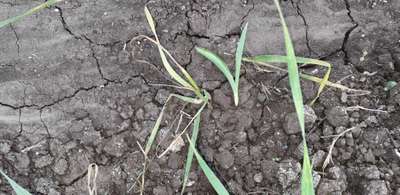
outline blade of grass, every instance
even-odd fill
[[[158,36],[155,29],[155,23],[151,14],[147,7],[145,5],[144,12],[145,10],[145,15],[151,30],[154,35],[156,39],[157,45],[163,64],[170,76],[183,86],[192,89],[192,86],[178,74],[176,72],[169,63],[163,51],[160,46],[161,45],[159,41]]]
[[[196,47],[196,51],[203,56],[209,60],[221,71],[228,81],[234,94],[238,93],[238,89],[236,87],[236,82],[231,73],[228,67],[224,61],[218,56],[212,52],[204,48]]]
[[[276,0],[274,0],[278,10],[281,21],[281,22],[283,29],[287,58],[288,69],[289,81],[291,89],[293,99],[298,118],[302,132],[303,137],[305,137],[304,126],[304,113],[303,100],[300,83],[299,74],[297,66],[297,63],[292,42],[290,38],[290,35],[285,22],[284,21],[283,15],[280,8],[279,2]]]
[[[231,86],[232,87],[236,86],[235,85],[235,81],[234,78],[231,73],[228,67],[224,61],[218,56],[212,52],[204,48],[196,47],[196,51],[203,56],[209,60],[217,66],[217,67],[223,74],[227,79]]]
[[[298,57],[296,57],[297,63],[308,64],[312,64],[322,66],[327,68],[328,69],[323,78],[319,84],[320,84],[316,97],[312,100],[311,104],[312,104],[318,99],[324,88],[327,84],[330,74],[332,65],[330,63],[320,60],[308,58]],[[249,59],[257,62],[272,63],[287,63],[287,56],[277,55],[260,55],[258,56],[251,57],[246,59]]]
[[[186,87],[182,86],[182,88],[188,89],[193,91],[193,88],[197,90],[194,91],[199,98],[201,96],[200,89],[196,83],[190,75],[176,60],[167,49],[160,44],[159,43],[159,42],[153,39],[148,36],[144,35],[138,35],[130,40],[131,43],[134,40],[141,39],[139,38],[144,38],[148,40],[157,45],[158,45],[167,56],[168,58],[172,60],[184,75],[189,81],[189,82],[192,86],[188,88],[189,87]],[[144,63],[149,64],[147,61],[139,60],[135,60]]]
[[[194,155],[195,156],[200,167],[203,172],[214,189],[217,193],[219,195],[229,195],[228,191],[227,190],[222,183],[217,177],[215,174],[207,164],[200,154],[198,152],[195,147],[195,146],[191,141],[189,137],[187,136],[188,141],[190,145],[190,147],[193,151]]]
[[[246,38],[248,23],[246,23],[243,29],[240,37],[235,55],[235,88],[234,86],[235,90],[233,91],[234,97],[234,102],[236,106],[238,106],[239,100],[239,88],[240,72],[242,61],[243,52]]]
[[[341,90],[353,93],[360,93],[357,95],[366,95],[370,93],[370,91],[365,90],[361,90],[349,88],[345,86],[338,83],[335,83],[329,81],[329,79],[326,83],[326,86],[337,88]],[[270,68],[280,71],[284,72],[288,72],[287,70],[274,65],[269,64],[264,62],[252,60],[251,58],[243,58],[243,61],[260,65]],[[322,83],[322,79],[311,75],[299,73],[301,78],[318,83]]]
[[[147,159],[147,156],[152,146],[158,132],[160,126],[164,111],[165,105],[164,106],[161,111],[159,116],[156,121],[154,126],[149,137],[145,147],[145,156]]]
[[[4,177],[11,186],[16,194],[19,195],[31,195],[31,193],[30,193],[22,187],[9,177],[2,171],[0,169],[0,174]]]
[[[56,3],[61,1],[63,0],[48,0],[48,1],[37,6],[21,14],[7,19],[2,21],[0,21],[0,28],[1,28],[7,25],[15,22],[24,18],[25,17],[29,16],[39,11]]]
[[[168,61],[160,42],[157,34],[155,28],[155,23],[151,14],[146,5],[144,9],[146,18],[149,24],[150,28],[156,39],[156,41],[162,62],[167,71],[173,79],[183,86],[191,89],[198,95],[200,94],[200,90],[199,88],[193,79],[182,66],[181,66],[169,55],[177,65],[180,70],[185,77],[186,77],[188,81],[187,81],[180,76],[172,67]]]
[[[289,81],[290,85],[295,108],[301,129],[302,133],[304,149],[303,160],[303,167],[301,181],[301,195],[314,195],[313,180],[312,174],[312,170],[308,154],[308,150],[306,141],[306,137],[304,121],[304,109],[303,100],[300,83],[300,79],[297,64],[295,53],[293,46],[288,29],[281,10],[278,0],[274,0],[276,7],[277,7],[283,31],[285,43],[287,58],[288,69]]]
[[[188,181],[192,163],[194,152],[192,148],[190,146],[188,151],[185,165],[183,182],[182,186],[181,195],[183,194],[186,187]],[[198,115],[195,119],[194,121],[191,139],[191,141],[195,146],[197,140],[199,129],[201,119],[201,115]]]
[[[309,157],[307,144],[305,139],[303,139],[303,146],[304,144],[303,151],[303,165],[301,179],[301,194],[304,195],[313,195],[315,194],[313,185],[313,181],[312,168]]]
[[[244,48],[248,25],[247,22],[242,31],[238,44],[235,55],[235,69],[234,76],[233,76],[225,62],[218,56],[212,52],[206,49],[202,48],[196,47],[196,51],[203,56],[209,60],[221,71],[228,81],[231,87],[233,93],[235,106],[238,106],[239,100],[239,90],[240,72],[242,61],[243,52]]]

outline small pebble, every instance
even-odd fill
[[[260,183],[262,182],[263,178],[263,177],[262,173],[258,173],[256,174],[255,174],[253,178],[255,182]]]

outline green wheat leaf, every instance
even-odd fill
[[[235,87],[233,88],[237,89],[234,91],[234,102],[236,106],[238,106],[239,100],[239,88],[240,72],[242,61],[243,52],[246,38],[248,23],[246,23],[244,28],[243,29],[240,37],[235,55]]]
[[[365,95],[370,93],[370,91],[353,89],[340,84],[331,82],[329,80],[327,81],[326,82],[326,86],[337,88],[341,90],[350,92],[354,93],[358,93],[358,95]],[[282,69],[281,67],[273,65],[259,61],[254,60],[251,58],[246,58],[248,57],[244,58],[243,57],[243,61],[253,63],[270,68],[280,71],[284,72],[288,72],[287,71],[286,69]],[[311,75],[300,73],[299,72],[300,77],[307,80],[314,82],[319,83],[323,82],[323,79]]]
[[[238,44],[235,55],[235,69],[234,76],[233,76],[225,62],[218,56],[212,52],[206,49],[202,48],[196,47],[196,51],[203,56],[209,60],[221,71],[228,81],[231,87],[233,93],[235,106],[238,106],[239,100],[239,90],[240,72],[242,61],[243,52],[246,38],[248,24],[246,23],[242,31]]]
[[[236,82],[231,73],[228,67],[224,61],[218,56],[212,52],[204,48],[196,47],[196,51],[203,56],[209,60],[221,71],[228,81],[234,94],[238,94],[238,88],[236,88]]]
[[[0,21],[0,28],[1,28],[9,24],[11,24],[19,20],[23,19],[23,18],[31,15],[37,12],[54,4],[61,1],[62,0],[48,0],[48,1],[37,6],[21,14],[11,18],[5,19],[7,20]]]
[[[283,29],[286,50],[287,58],[288,69],[289,81],[291,89],[293,99],[297,115],[302,132],[303,142],[304,146],[303,163],[303,167],[301,181],[301,195],[314,195],[314,192],[312,179],[312,172],[311,174],[312,169],[309,161],[308,150],[306,142],[306,136],[304,122],[304,109],[303,100],[300,83],[300,79],[297,64],[296,58],[293,46],[288,29],[281,10],[278,0],[274,0],[275,3],[278,10],[279,15]]]
[[[303,162],[303,166],[301,180],[301,191],[302,195],[314,195],[313,181],[312,168],[309,157],[307,144],[305,139],[304,141],[303,139]]]
[[[201,113],[205,107],[207,105],[210,98],[210,94],[206,91],[204,91],[204,97],[203,102],[204,102],[202,106],[197,112],[194,117],[195,117],[192,134],[191,140],[194,145],[196,144],[197,139],[199,130],[200,120]],[[193,150],[189,147],[189,148],[185,165],[184,177],[183,182],[183,186],[181,192],[181,194],[183,194],[187,184],[191,167],[194,153],[193,154]]]
[[[192,163],[194,152],[192,148],[190,146],[187,155],[186,164],[185,162],[184,177],[182,187],[181,194],[183,194],[186,187],[188,181]],[[191,142],[195,145],[197,140],[199,129],[201,116],[199,114],[195,119],[194,121],[192,134],[191,138]]]
[[[218,195],[229,195],[228,191],[227,190],[222,183],[217,177],[215,174],[207,164],[200,154],[198,152],[195,147],[195,146],[190,140],[188,136],[187,135],[188,142],[189,140],[190,147],[193,151],[196,158],[201,169],[216,192],[217,192]]]
[[[0,169],[0,173],[5,179],[6,177],[7,182],[10,184],[14,191],[17,195],[31,195],[31,193],[30,193],[22,187],[9,177],[2,171]]]
[[[203,56],[209,60],[215,65],[217,66],[217,67],[223,74],[231,85],[231,87],[233,87],[235,86],[235,82],[233,77],[228,67],[224,61],[218,56],[212,52],[204,48],[196,47],[196,51]]]
[[[297,63],[308,64],[312,64],[322,66],[327,68],[328,69],[321,81],[319,83],[320,85],[316,96],[311,103],[312,104],[317,100],[325,87],[328,83],[329,75],[330,77],[331,67],[332,67],[330,63],[320,60],[308,58],[298,57],[296,57],[296,59]],[[285,63],[289,62],[287,56],[277,55],[258,55],[260,56],[256,56],[248,58],[256,63],[262,62],[263,63]]]

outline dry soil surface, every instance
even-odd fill
[[[60,3],[23,20],[0,30],[0,167],[11,177],[35,194],[87,194],[87,166],[91,163],[99,164],[98,194],[134,194],[138,193],[137,178],[142,170],[143,156],[137,144],[144,144],[169,93],[187,93],[157,84],[172,84],[162,67],[157,48],[147,40],[130,41],[138,35],[152,35],[145,20],[143,9],[147,1],[141,0],[65,0]],[[372,195],[400,194],[400,85],[388,91],[384,90],[386,82],[400,80],[400,0],[294,0],[281,2],[295,44],[297,55],[325,59],[333,64],[332,79],[352,88],[372,91],[369,95],[355,96],[334,88],[327,88],[316,103],[307,109],[308,142],[314,166],[314,180],[317,194]],[[217,69],[194,51],[195,46],[205,47],[217,52],[232,65],[230,54],[234,53],[241,27],[248,21],[249,29],[246,46],[246,55],[271,54],[284,54],[282,31],[275,6],[271,0],[195,0],[157,1],[148,3],[149,8],[156,20],[158,33],[163,44],[192,75],[199,84],[211,93],[212,101],[203,113],[198,148],[209,164],[232,194],[299,194],[299,184],[302,156],[300,147],[301,137],[297,125],[286,75],[282,73],[258,71],[251,63],[243,65],[240,83],[240,106],[234,106],[229,85]],[[187,146],[179,151],[151,161],[146,177],[145,194],[178,194],[182,183],[183,169]],[[176,132],[170,125],[184,106],[182,102],[174,101],[168,105],[167,115],[157,140],[158,147],[151,152],[152,158],[166,148]],[[216,194],[196,164],[192,170],[187,190],[188,194]],[[13,16],[43,1],[31,1],[1,0],[0,5],[0,20]],[[333,162],[323,171],[322,165],[334,136],[350,128],[354,128],[337,141],[333,151]],[[314,82],[302,81],[305,100],[312,101],[318,86]],[[325,70],[310,65],[301,70],[321,76]],[[5,180],[0,180],[0,194],[11,194],[11,189]],[[196,107],[186,107],[185,112],[193,114]]]

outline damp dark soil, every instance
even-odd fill
[[[137,143],[144,144],[168,95],[172,93],[188,94],[161,84],[173,84],[163,68],[156,47],[147,40],[130,40],[140,34],[151,36],[143,12],[146,0],[67,0],[1,30],[0,59],[0,168],[34,194],[87,194],[87,166],[95,162],[99,167],[97,183],[98,194],[138,194],[137,178],[142,170],[143,156]],[[400,81],[400,0],[292,0],[282,2],[282,7],[295,44],[297,55],[323,59],[334,64],[330,80],[352,88],[371,91],[368,95],[356,96],[334,88],[327,88],[316,103],[306,109],[309,147],[314,166],[314,180],[317,194],[370,195],[400,195],[400,85],[388,91],[384,89],[387,81]],[[286,75],[278,72],[261,72],[251,64],[243,65],[240,83],[240,105],[235,108],[228,83],[215,67],[196,53],[193,47],[200,46],[217,52],[229,62],[233,62],[229,54],[234,53],[241,27],[248,21],[249,27],[245,55],[272,54],[284,54],[284,44],[275,6],[272,1],[252,0],[226,0],[156,1],[147,4],[157,23],[158,33],[163,44],[192,75],[199,84],[210,92],[212,100],[203,114],[198,144],[199,151],[232,194],[299,194],[299,181],[302,157],[300,144],[301,136],[297,125]],[[152,160],[146,175],[145,194],[180,194],[187,145],[180,150]],[[168,104],[167,116],[163,122],[152,157],[162,153],[177,132],[171,125],[182,109],[192,116],[196,108],[174,100]],[[216,194],[198,166],[194,164],[187,189],[187,194]],[[0,4],[0,20],[15,15],[41,2],[2,0]],[[308,81],[302,81],[304,99],[308,102],[315,96],[318,85]],[[337,141],[332,152],[332,161],[324,171],[322,166],[333,140],[332,135],[336,135],[353,127]],[[11,194],[11,189],[4,179],[0,179],[0,194]],[[311,66],[301,70],[323,76],[324,69]],[[184,116],[183,124],[189,120]]]

